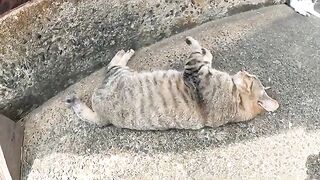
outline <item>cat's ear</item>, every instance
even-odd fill
[[[232,79],[233,79],[234,84],[236,85],[237,89],[243,93],[250,93],[253,81],[252,80],[247,72],[242,70],[243,71],[240,71],[236,74],[234,75]]]
[[[248,92],[248,88],[245,86],[247,86],[245,82],[244,83],[243,79],[238,78],[234,78],[233,81],[239,91],[240,90],[242,92]]]
[[[264,92],[262,96],[258,98],[258,103],[261,107],[267,111],[271,112],[277,110],[279,107],[279,105],[277,101],[268,96],[266,92]]]

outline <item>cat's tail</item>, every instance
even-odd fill
[[[92,110],[76,96],[70,96],[72,97],[68,97],[65,102],[67,106],[71,108],[80,119],[89,123],[94,124],[101,126],[107,125],[102,123],[97,113]]]

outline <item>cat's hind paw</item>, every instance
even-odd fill
[[[80,98],[75,95],[73,95],[66,97],[66,99],[64,101],[65,105],[70,108],[71,107],[76,104],[76,103],[80,101]]]
[[[125,54],[125,56],[127,56],[129,60],[134,54],[136,52],[132,49],[128,50]]]
[[[136,52],[132,49],[131,49],[127,51],[126,51],[124,55],[122,57],[120,63],[125,66],[126,66],[128,62],[134,54]]]
[[[122,49],[123,50],[118,51],[114,57],[113,57],[112,61],[119,61],[123,56],[126,52]]]

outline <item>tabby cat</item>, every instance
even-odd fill
[[[136,72],[128,67],[127,63],[134,53],[134,51],[130,50],[126,52],[122,50],[117,53],[108,65],[105,79],[96,89],[92,97],[92,110],[88,107],[76,97],[67,98],[66,102],[74,111],[80,119],[101,126],[112,124],[117,127],[142,130],[163,130],[175,128],[178,129],[198,129],[206,126],[213,127],[217,127],[227,123],[246,121],[253,118],[265,110],[268,111],[275,111],[279,106],[277,101],[269,97],[265,91],[264,87],[256,76],[252,75],[245,71],[241,71],[232,76],[224,72],[219,71],[211,67],[213,55],[207,49],[202,47],[196,40],[191,37],[187,37],[186,42],[191,48],[192,52],[186,64],[183,73],[175,70],[146,72]]]

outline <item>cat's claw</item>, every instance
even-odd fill
[[[127,54],[131,57],[134,55],[135,51],[132,49],[129,50],[125,53]]]
[[[123,55],[122,60],[124,63],[126,65],[130,58],[134,55],[135,51],[132,49],[129,50]]]

